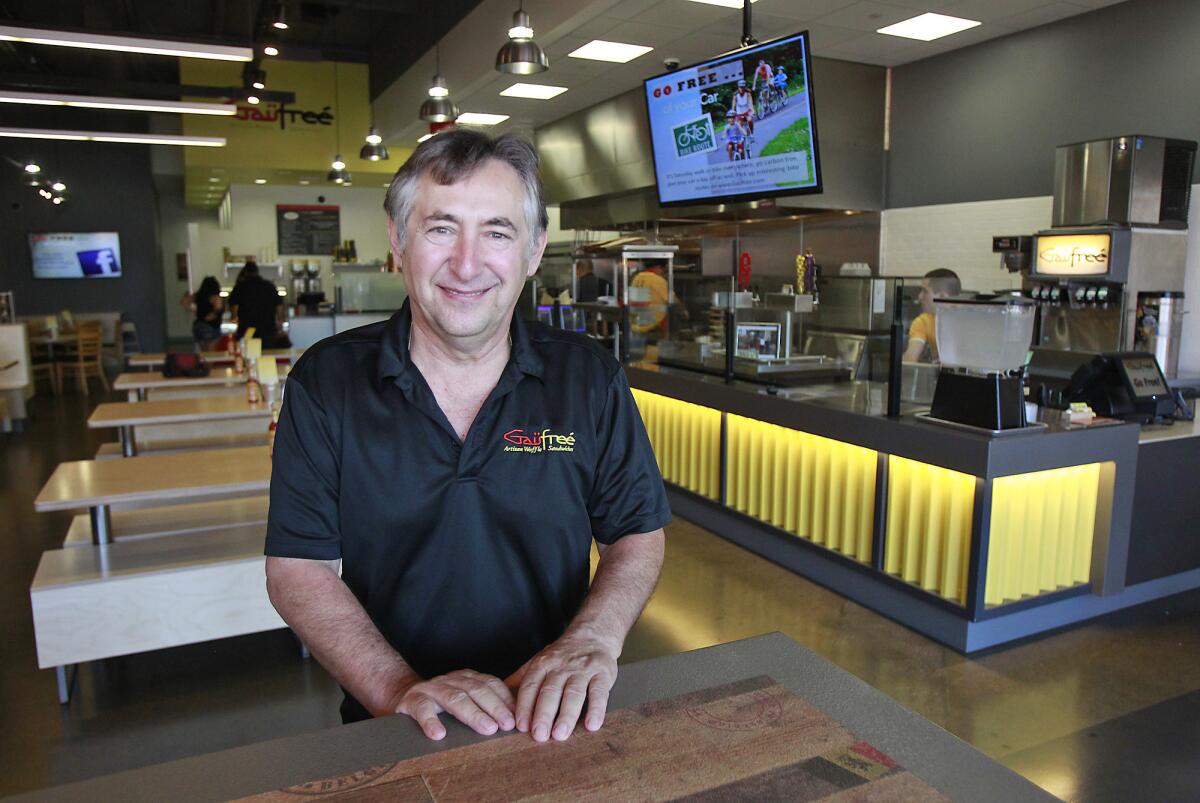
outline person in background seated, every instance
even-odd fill
[[[282,332],[283,301],[274,284],[261,276],[257,264],[248,259],[229,298],[232,314],[238,325],[236,337],[240,339],[250,327],[255,329],[255,337],[262,340],[264,348],[287,348],[291,343]]]
[[[213,349],[221,336],[221,323],[225,309],[225,303],[220,294],[220,284],[214,276],[207,276],[202,281],[196,292],[191,296],[189,306],[194,310],[195,316],[192,327],[192,332],[197,351],[205,351]]]
[[[955,296],[961,293],[961,281],[954,271],[947,269],[935,269],[926,273],[922,281],[919,297],[922,311],[913,321],[910,327],[908,343],[902,359],[906,362],[939,362],[939,357],[936,339],[935,299]]]

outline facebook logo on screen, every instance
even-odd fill
[[[76,252],[84,276],[119,276],[121,271],[114,251],[110,248]]]

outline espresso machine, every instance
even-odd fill
[[[1022,294],[1037,304],[1030,376],[1060,384],[1095,354],[1146,350],[1146,321],[1159,322],[1155,315],[1147,316],[1148,308],[1160,315],[1164,298],[1170,314],[1181,316],[1187,243],[1186,225],[1196,142],[1132,135],[1060,146],[1056,152],[1052,227],[1028,237],[996,237],[992,243],[1005,268],[1023,274]],[[1176,374],[1178,348],[1162,343],[1161,352],[1175,355],[1175,363],[1161,365],[1168,378]],[[1157,343],[1178,329],[1166,320],[1153,334]]]

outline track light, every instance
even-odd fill
[[[41,171],[41,167],[37,163],[30,161],[24,165],[24,170],[26,173],[33,174],[39,173]]]
[[[274,29],[281,30],[287,30],[289,26],[286,19],[284,2],[276,2],[271,24]]]
[[[251,70],[249,74],[249,82],[252,87],[257,90],[265,90],[266,71],[259,69]]]
[[[62,181],[56,181],[51,185],[51,189],[57,192],[61,192],[65,191],[67,187]]]
[[[274,34],[268,32],[263,35],[261,42],[261,51],[264,56],[274,57],[280,55],[279,40]]]

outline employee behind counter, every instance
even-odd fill
[[[942,268],[929,271],[922,280],[919,298],[921,312],[913,321],[910,327],[907,346],[903,356],[903,362],[939,362],[939,355],[936,337],[936,315],[934,301],[939,298],[953,297],[961,294],[961,281],[954,271]]]

